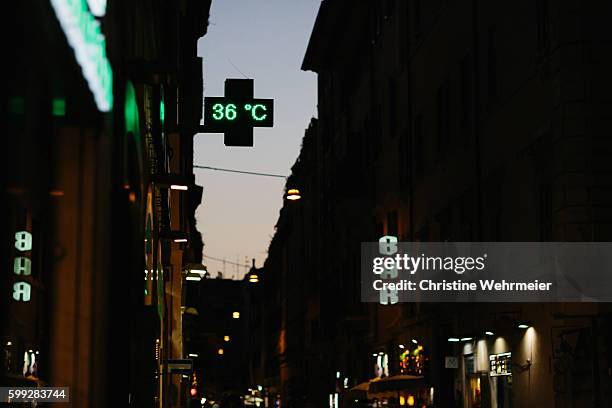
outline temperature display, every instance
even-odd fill
[[[269,99],[253,99],[245,101],[238,101],[223,97],[207,97],[205,100],[205,107],[204,114],[205,126],[210,127],[230,128],[239,127],[271,127],[273,124],[273,100]]]

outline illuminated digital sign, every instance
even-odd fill
[[[207,97],[205,100],[205,110],[204,115],[205,123],[212,124],[217,124],[222,123],[228,126],[267,127],[273,126],[273,100],[269,99],[254,99],[239,102],[230,98],[220,97]]]
[[[495,354],[489,356],[490,364],[490,377],[503,376],[508,376],[512,374],[512,365],[511,352],[507,352],[505,353]]]
[[[272,127],[274,118],[273,99],[259,99],[253,97],[253,79],[225,79],[225,97],[204,97],[204,125],[203,132],[212,133],[225,133],[224,142],[226,146],[253,146],[253,127]]]

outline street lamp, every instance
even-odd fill
[[[251,283],[255,283],[259,282],[259,278],[257,274],[253,272],[254,273],[250,273],[248,277],[248,281]]]
[[[204,278],[208,276],[207,266],[201,264],[191,263],[184,266],[184,271],[187,277],[186,280],[195,280],[199,281]],[[200,279],[195,279],[196,276]],[[191,277],[191,279],[188,278]]]
[[[179,243],[184,243],[188,242],[188,235],[186,232],[182,231],[174,230],[175,231],[166,230],[165,231],[161,231],[159,237],[163,240],[171,240],[172,242]]]
[[[289,189],[286,196],[286,199],[293,201],[301,199],[301,195],[299,189],[293,188],[294,189]]]
[[[190,177],[178,174],[163,174],[159,175],[155,175],[151,176],[151,181],[155,184],[162,188],[168,188],[172,190],[187,191],[193,183]]]
[[[185,277],[185,280],[188,281],[197,281],[197,282],[201,281],[202,277],[198,274],[192,273],[187,273]]]

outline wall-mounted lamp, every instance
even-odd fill
[[[193,176],[186,176],[178,174],[161,174],[151,176],[151,181],[158,186],[162,188],[168,188],[173,190],[186,191],[194,184]]]
[[[165,230],[167,231],[161,231],[159,235],[160,239],[165,240],[171,240],[172,242],[179,243],[184,243],[188,242],[188,235],[186,232],[180,231],[171,231]]]
[[[294,189],[296,188],[292,189],[289,189],[287,192],[286,199],[293,201],[301,199],[301,195],[299,189]]]
[[[207,266],[202,264],[192,263],[190,263],[184,266],[184,270],[187,275],[197,275],[201,278],[206,278],[208,275]]]
[[[185,280],[188,281],[201,281],[202,277],[198,274],[192,273],[187,273],[185,277]]]
[[[249,282],[251,283],[255,283],[259,282],[259,279],[258,275],[254,274],[251,274],[249,277]]]
[[[520,322],[517,327],[520,329],[527,329],[531,327],[531,323],[529,322]]]

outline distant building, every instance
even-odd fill
[[[185,356],[193,356],[196,376],[198,380],[198,397],[205,397],[209,400],[230,403],[247,394],[249,373],[248,368],[251,333],[247,330],[251,313],[247,301],[247,293],[250,289],[249,282],[218,278],[185,283],[184,289],[183,338]]]

